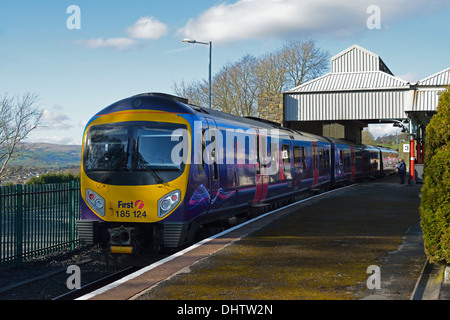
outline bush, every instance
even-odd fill
[[[422,194],[421,210],[422,226],[425,244],[425,249],[430,259],[435,262],[450,262],[450,163],[450,145],[448,145],[437,151],[427,164],[429,169],[426,172]]]
[[[421,224],[423,232],[426,253],[432,262],[450,263],[450,92],[448,89],[441,97],[439,101],[438,112],[432,119],[426,130],[426,154],[424,172],[424,185],[422,189],[422,199],[420,209],[422,219]]]
[[[61,172],[61,173],[56,174],[52,173],[43,174],[38,177],[33,177],[25,184],[30,185],[45,184],[71,182],[69,181],[73,181],[71,180],[80,181],[80,175],[76,175],[76,176],[71,173],[65,174]]]
[[[441,95],[438,106],[436,115],[434,115],[426,129],[426,160],[433,157],[436,151],[450,142],[450,91],[448,90]]]

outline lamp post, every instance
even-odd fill
[[[209,47],[209,107],[211,110],[212,104],[212,74],[211,70],[212,56],[212,42],[210,41],[209,43],[205,42],[200,42],[195,40],[189,39],[184,39],[183,42],[193,44],[199,44],[208,45]]]

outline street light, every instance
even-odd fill
[[[205,42],[200,42],[195,40],[189,39],[184,39],[183,42],[191,44],[199,44],[208,45],[209,47],[209,107],[211,110],[212,104],[212,100],[211,96],[212,92],[212,83],[211,79],[212,75],[211,69],[212,57],[212,42],[210,41],[209,43]]]

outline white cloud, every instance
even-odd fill
[[[197,17],[189,20],[185,26],[178,31],[179,35],[204,41],[213,41],[217,43],[224,43],[247,39],[265,39],[277,37],[289,37],[302,35],[310,37],[320,35],[325,35],[333,37],[345,37],[368,31],[366,22],[370,16],[367,12],[367,8],[371,5],[376,5],[380,7],[382,29],[399,18],[404,18],[412,14],[422,13],[423,10],[435,10],[446,4],[446,0],[435,0],[431,6],[429,0],[416,0],[412,2],[405,0],[315,0],[240,0],[233,3],[220,3],[203,12]]]
[[[372,134],[374,138],[382,137],[386,135],[394,135],[397,133],[395,132],[400,132],[400,129],[398,127],[394,127],[392,123],[388,124],[369,124],[369,126],[367,130]]]
[[[101,48],[114,48],[117,50],[122,51],[128,49],[133,46],[137,43],[135,40],[127,38],[113,38],[105,39],[101,38],[98,38],[94,39],[82,40],[78,40],[74,43],[82,45],[88,48],[94,49]]]
[[[137,39],[158,39],[168,34],[168,27],[163,23],[159,21],[153,17],[141,17],[136,23],[126,29],[127,34],[132,38]]]
[[[70,120],[70,118],[66,115],[57,111],[53,111],[45,109],[42,116],[41,120],[44,125],[44,129],[49,129],[66,130],[72,128],[72,125],[69,124],[64,121]],[[56,107],[52,109],[59,109]]]
[[[156,40],[168,34],[168,27],[164,24],[153,17],[141,17],[130,27],[126,28],[125,32],[127,33],[128,37],[121,37],[104,39],[100,37],[86,40],[78,40],[73,43],[92,49],[105,48],[113,48],[119,51],[123,51],[135,47],[139,42],[135,39],[144,40],[150,40],[148,39]]]
[[[52,144],[69,145],[80,145],[82,141],[78,141],[70,137],[61,135],[57,135],[59,136],[45,136],[35,137],[28,140],[27,142],[32,143],[48,143]]]

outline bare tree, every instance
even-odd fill
[[[172,89],[177,96],[183,97],[189,100],[189,103],[196,105],[203,106],[207,106],[209,103],[209,98],[208,93],[209,87],[207,83],[199,81],[195,81],[187,84],[183,79],[180,84],[173,82]]]
[[[222,111],[228,113],[234,113],[234,106],[236,102],[235,97],[233,90],[229,84],[232,80],[231,70],[231,66],[229,63],[223,67],[220,72],[215,75],[213,80],[212,89],[213,93],[212,97],[214,109]]]
[[[283,58],[282,52],[277,51],[275,52],[266,54],[259,59],[259,62],[255,70],[256,77],[257,77],[259,93],[276,93],[281,92],[284,90],[286,82],[285,78],[286,68],[286,64]]]
[[[22,143],[30,133],[40,125],[40,120],[42,116],[42,111],[36,105],[39,99],[37,94],[27,93],[19,96],[11,98],[6,95],[0,99],[0,183],[8,174],[8,167],[12,161],[23,155],[26,150],[26,145]]]
[[[221,69],[214,77],[212,85],[212,97],[214,109],[242,116],[254,116],[256,112],[257,93],[258,87],[255,75],[255,70],[258,64],[257,59],[251,55],[246,55],[238,61],[234,63],[229,62],[221,68]],[[205,81],[194,81],[187,84],[183,81],[179,84],[173,83],[172,88],[177,95],[187,98],[190,103],[199,105],[204,107],[208,106],[208,83]]]
[[[236,62],[229,62],[221,68],[219,72],[214,75],[212,86],[212,104],[214,109],[241,116],[257,116],[257,97],[261,94],[278,94],[315,78],[323,74],[328,68],[329,53],[315,47],[315,42],[297,40],[288,42],[280,49],[257,58],[251,55],[246,55]],[[176,94],[187,98],[194,104],[198,104],[202,106],[208,106],[208,85],[206,80],[201,81],[195,81],[189,84],[182,81],[180,85],[174,83],[173,88]]]
[[[288,84],[292,87],[298,86],[305,82],[312,80],[320,76],[328,70],[329,57],[329,53],[318,48],[316,48],[314,41],[306,41],[297,40],[286,42],[281,50],[283,59],[285,64],[287,80]]]
[[[367,130],[363,130],[362,132],[361,143],[364,144],[372,145],[376,144],[375,141],[375,140],[371,132]]]
[[[218,83],[219,86],[227,87],[230,92],[231,99],[227,102],[231,105],[232,113],[241,116],[254,116],[256,112],[257,93],[258,87],[254,72],[257,64],[257,59],[251,55],[245,55],[242,59],[235,63],[229,64],[226,71],[229,75],[229,81],[227,82]]]

